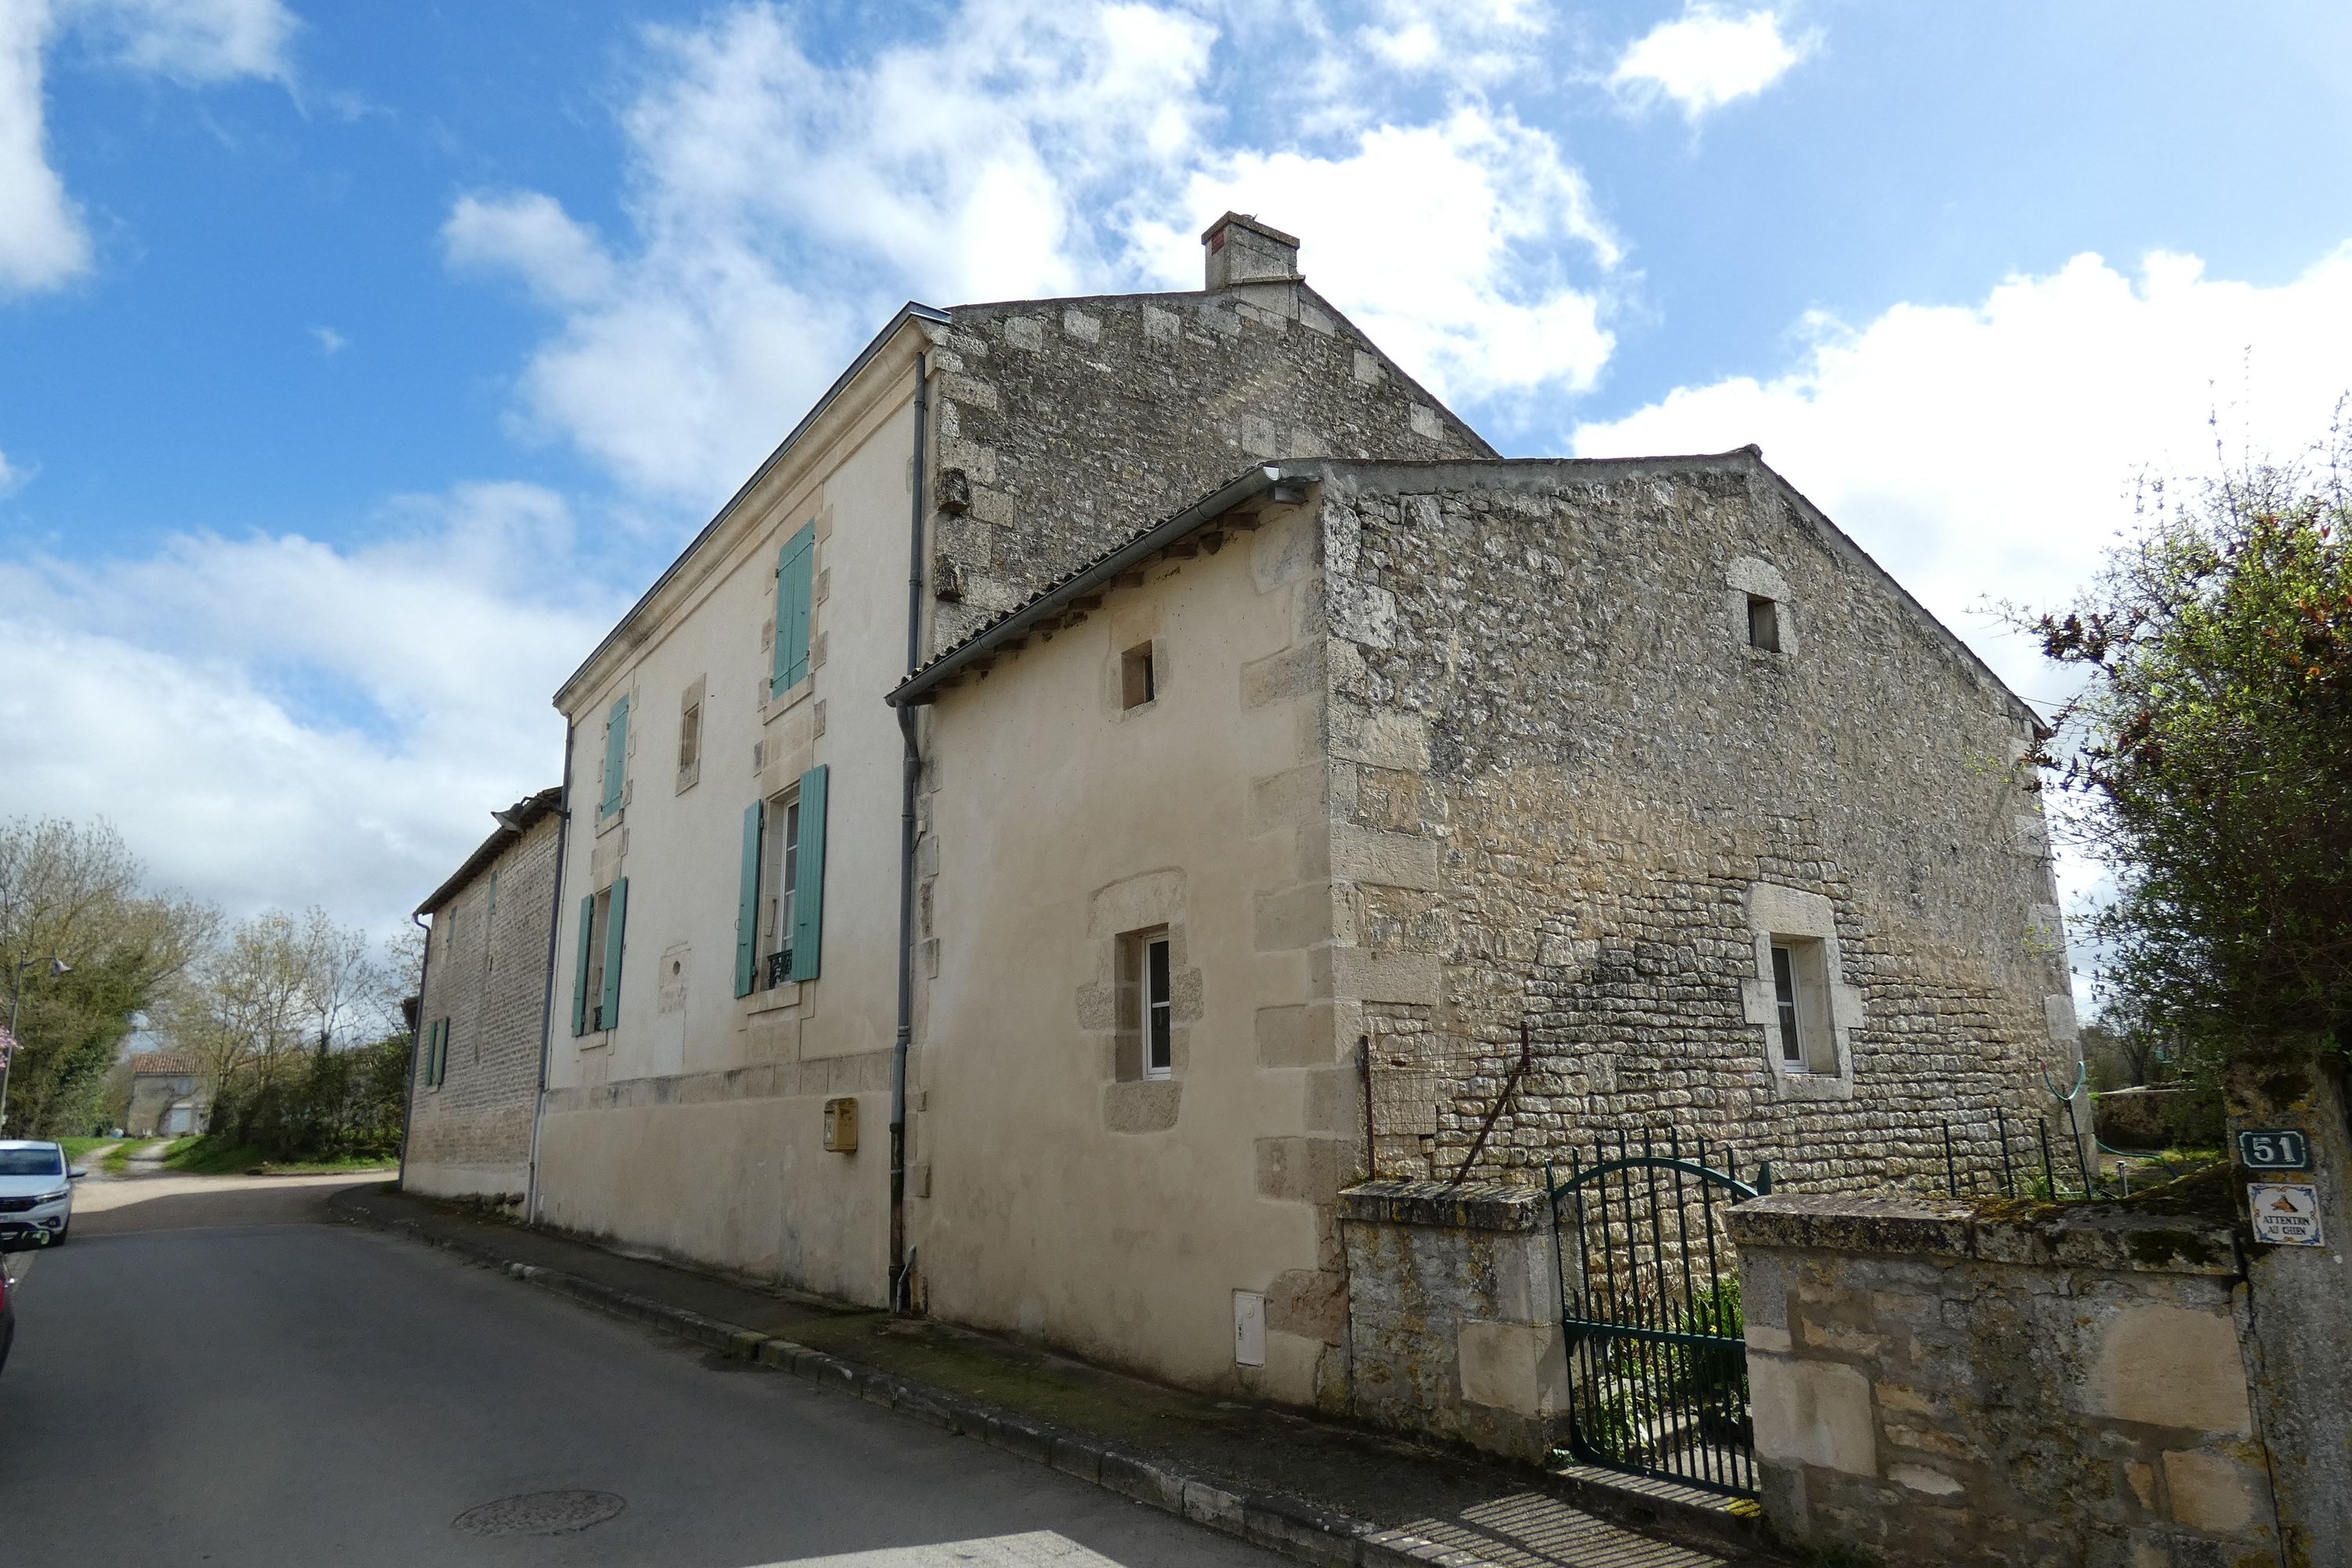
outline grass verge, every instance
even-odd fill
[[[117,1144],[127,1141],[103,1137],[67,1138],[58,1140],[69,1164],[79,1166],[93,1159],[105,1159]]]
[[[398,1165],[395,1159],[367,1159],[345,1157],[320,1161],[270,1161],[257,1146],[230,1143],[227,1140],[207,1136],[176,1141],[168,1147],[163,1162],[164,1169],[193,1174],[248,1173],[278,1175],[340,1173],[394,1169]]]

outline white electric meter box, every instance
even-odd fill
[[[1234,1290],[1233,1298],[1235,1363],[1246,1366],[1263,1366],[1265,1363],[1265,1296],[1259,1292]]]

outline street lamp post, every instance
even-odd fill
[[[16,1054],[21,1047],[16,1034],[18,1010],[21,1004],[23,973],[37,960],[27,958],[16,963],[12,984],[12,994],[7,1029],[8,1049],[5,1056],[0,1056],[0,1132],[5,1132],[8,1088]],[[61,958],[54,955],[47,960],[53,976],[61,976],[70,972],[72,966]]]

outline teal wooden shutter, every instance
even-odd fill
[[[602,1004],[602,1018],[604,1027],[611,1028],[617,1025],[626,904],[627,878],[615,879],[610,889]]]
[[[580,910],[572,1032],[576,1037],[587,1032],[587,989],[592,954],[594,896],[592,894],[583,899]]]
[[[625,694],[613,706],[608,714],[605,759],[599,816],[607,816],[621,809],[624,797],[629,700]]]
[[[446,1016],[440,1023],[436,1054],[434,1083],[437,1087],[446,1080],[450,1021]]]
[[[758,901],[760,887],[761,852],[764,828],[764,801],[755,801],[746,810],[744,817],[735,979],[735,995],[747,996],[756,988],[760,958],[758,951]]]
[[[806,524],[781,548],[777,571],[778,589],[771,696],[779,695],[808,675],[814,577],[814,523]]]
[[[799,981],[816,979],[820,970],[828,776],[828,768],[822,764],[803,773],[800,783],[796,881],[793,921],[792,979]]]

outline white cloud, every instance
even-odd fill
[[[92,248],[78,206],[47,156],[44,108],[45,55],[61,30],[75,29],[125,68],[204,86],[247,76],[289,81],[286,47],[297,24],[278,0],[0,0],[0,296],[56,289],[87,270]]]
[[[524,192],[502,195],[468,195],[458,199],[442,230],[445,254],[453,267],[513,270],[547,302],[558,306],[585,306],[605,300],[613,291],[616,270],[595,234],[572,219],[553,198],[539,193]]]
[[[347,346],[349,341],[344,335],[331,328],[322,325],[314,325],[309,331],[319,344],[323,354],[331,358]]]
[[[2213,412],[2231,442],[2294,458],[2322,433],[2336,398],[2352,385],[2352,244],[2287,282],[2269,288],[2207,277],[2196,258],[2152,254],[2133,278],[2086,254],[2048,275],[2011,277],[1971,306],[1899,305],[1856,329],[1822,317],[1803,323],[1808,342],[1793,367],[1769,381],[1743,376],[1677,390],[1622,419],[1579,426],[1572,446],[1579,456],[1726,450],[1750,442],[2028,698],[2047,700],[2063,689],[2025,638],[2001,635],[1979,607],[1987,598],[2050,605],[2084,582],[2129,512],[2128,489],[2143,468],[2200,476],[2213,469]]]
[[[1370,130],[1344,155],[1328,159],[1294,152],[1234,153],[1192,174],[1173,211],[1212,217],[1227,209],[1256,213],[1302,237],[1301,269],[1391,353],[1444,396],[1484,397],[1549,387],[1575,391],[1591,387],[1613,346],[1595,294],[1564,281],[1548,258],[1580,250],[1604,270],[1620,259],[1619,244],[1595,213],[1587,185],[1549,137],[1505,116],[1465,107],[1436,125]],[[1163,287],[1197,288],[1201,264],[1196,224],[1180,228],[1154,216],[1136,225],[1136,237]]]
[[[1249,110],[1211,96],[1221,48],[1246,63],[1265,45],[1264,17],[1219,20],[1174,0],[967,0],[921,38],[836,64],[809,58],[779,5],[740,4],[698,27],[650,29],[638,92],[625,113],[627,234],[602,238],[539,192],[473,193],[456,203],[443,234],[452,266],[514,273],[560,323],[520,374],[517,406],[525,429],[575,444],[635,489],[708,502],[726,494],[895,306],[910,295],[938,304],[1158,286],[1199,287],[1198,230],[1232,204],[1303,235],[1315,282],[1431,382],[1465,394],[1588,386],[1611,349],[1600,297],[1563,276],[1563,250],[1586,272],[1608,270],[1618,252],[1578,173],[1552,136],[1479,103],[1456,42],[1533,37],[1541,21],[1512,0],[1461,8],[1391,0],[1352,32],[1302,12],[1296,68],[1302,81],[1341,60],[1355,81],[1347,115],[1321,87],[1274,92]],[[1365,117],[1383,69],[1435,80],[1446,102],[1395,123]],[[1399,244],[1414,232],[1444,235],[1444,243]]]
[[[0,567],[0,663],[13,677],[0,690],[0,795],[15,812],[113,818],[162,881],[215,898],[237,910],[318,902],[380,928],[400,919],[489,828],[487,811],[559,780],[562,730],[548,696],[621,606],[558,584],[570,560],[571,518],[560,497],[527,485],[477,485],[392,509],[382,541],[345,551],[298,536],[173,536],[150,558],[81,566],[40,560]]]
[[[299,24],[279,0],[57,0],[61,19],[77,28],[121,65],[141,73],[166,76],[191,85],[215,84],[244,77],[287,81],[292,79],[288,49]]]
[[[1734,101],[1762,92],[1801,61],[1818,44],[1814,34],[1785,35],[1779,13],[1764,8],[1736,18],[1710,4],[1694,3],[1679,19],[1659,25],[1626,48],[1611,76],[1611,84],[1636,101],[1654,101],[1660,97],[1671,98],[1692,121]]]
[[[47,157],[43,91],[43,51],[50,35],[51,20],[44,0],[12,0],[0,7],[0,295],[52,289],[81,272],[88,265],[90,245],[78,211]]]

